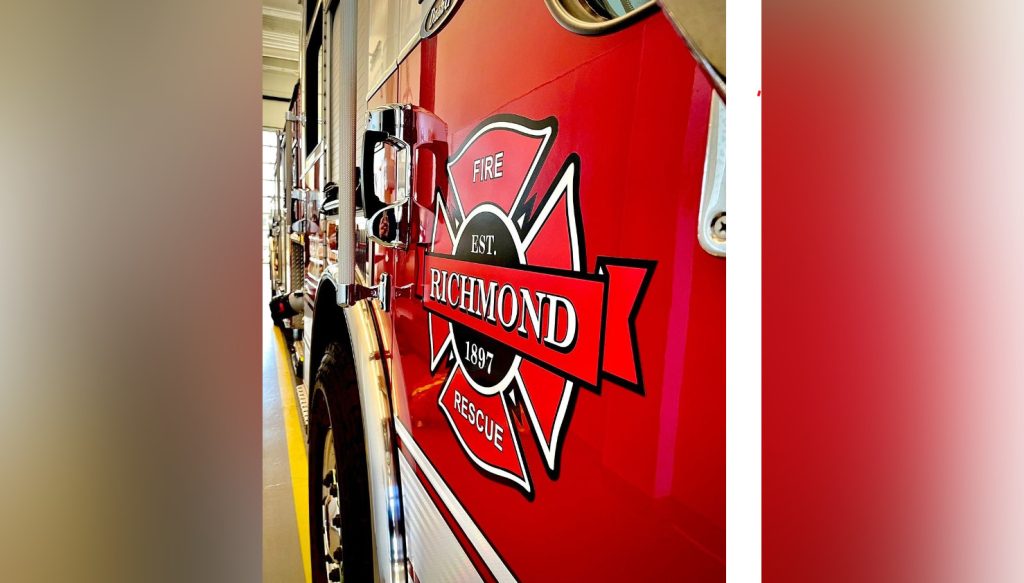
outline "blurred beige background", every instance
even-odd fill
[[[260,368],[261,276],[259,252],[261,124],[260,3],[240,0],[151,2],[122,0],[60,1],[4,3],[0,17],[0,52],[5,56],[0,105],[0,167],[3,219],[0,240],[4,261],[0,290],[5,320],[0,339],[0,581],[258,581],[260,577]]]

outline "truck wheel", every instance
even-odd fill
[[[328,346],[316,376],[309,427],[309,504],[312,582],[317,583],[336,581],[356,583],[373,581],[373,552],[368,481],[362,420],[353,362],[347,351],[337,342]]]

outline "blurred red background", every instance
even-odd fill
[[[1021,355],[1021,248],[1022,189],[1021,42],[1011,22],[1021,22],[1021,7],[1006,3],[834,3],[786,1],[763,4],[763,435],[763,571],[764,581],[1024,581],[1020,555],[1024,450]]]

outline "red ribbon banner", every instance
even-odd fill
[[[502,267],[478,263],[428,253],[425,258],[423,299],[425,308],[440,317],[487,335],[541,364],[591,386],[596,386],[602,373],[628,385],[639,385],[635,341],[632,324],[636,305],[640,299],[653,266],[648,263],[601,258],[598,262],[598,273],[590,274],[525,266]]]

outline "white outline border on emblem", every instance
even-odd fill
[[[527,494],[532,493],[531,482],[526,466],[522,448],[515,430],[512,426],[512,417],[509,411],[507,400],[499,396],[506,416],[507,434],[511,436],[522,474],[522,478],[502,469],[485,462],[476,455],[472,448],[467,445],[456,423],[447,408],[443,404],[443,400],[455,375],[452,371],[448,376],[439,396],[438,402],[460,442],[464,451],[480,469],[494,475],[508,480],[522,487]],[[510,370],[518,371],[517,367]],[[462,375],[468,379],[468,375]]]
[[[441,319],[440,317],[433,314],[428,314],[428,330],[431,353],[430,366],[430,371],[433,373],[444,359],[446,349],[455,350],[453,337],[451,333],[451,328],[449,324],[449,332],[439,347],[435,350],[434,344],[433,321],[435,317]],[[451,222],[445,206],[441,204],[441,198],[439,190],[435,195],[435,214],[430,251],[434,252],[437,239],[438,218],[443,214],[445,223],[445,228],[454,247],[455,237],[451,229]]]
[[[471,135],[454,156],[450,157],[446,166],[451,190],[462,216],[466,216],[452,172],[452,166],[457,163],[473,143],[483,135],[493,130],[504,129],[524,135],[543,138],[541,144],[528,171],[525,176],[516,196],[510,206],[510,211],[517,208],[531,179],[534,175],[541,160],[547,151],[547,146],[554,130],[550,125],[540,129],[532,129],[520,124],[511,121],[499,120],[484,125]]]
[[[578,169],[576,162],[569,162],[557,178],[553,192],[538,213],[524,241],[524,250],[528,248],[551,216],[560,199],[564,197],[566,201],[566,208],[572,258],[572,271],[582,272],[576,210],[576,191],[575,187]],[[543,455],[548,471],[555,472],[561,446],[563,426],[573,393],[577,388],[571,380],[564,379],[562,394],[551,430],[551,439],[548,443],[542,430],[527,387],[517,367],[516,375],[523,396],[525,408],[528,414]]]

